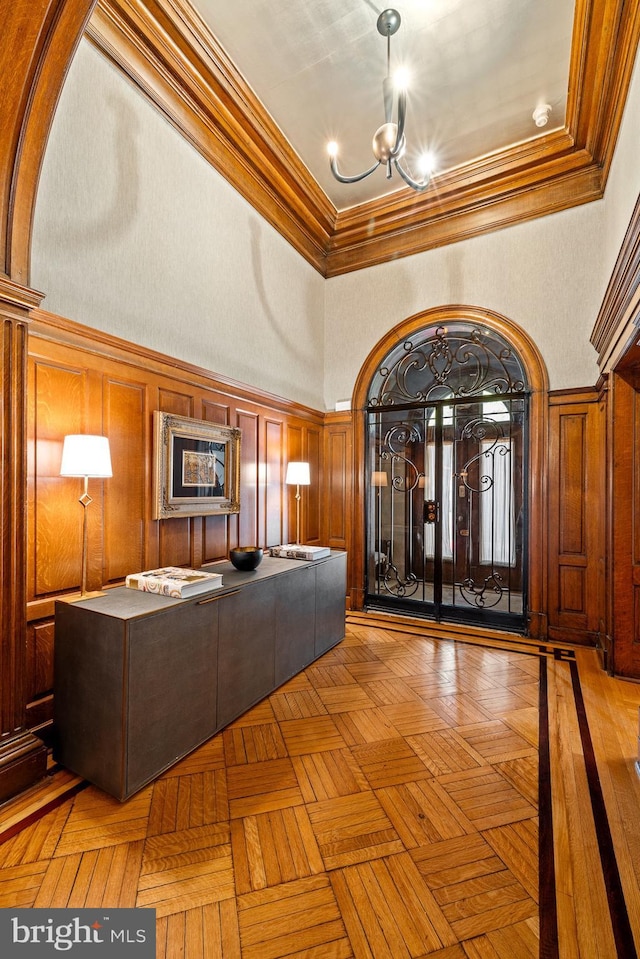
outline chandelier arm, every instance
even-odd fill
[[[430,178],[428,175],[425,180],[421,182],[414,180],[401,166],[398,160],[394,157],[393,161],[396,169],[402,178],[410,187],[419,192],[423,191],[429,186]]]
[[[335,157],[331,157],[330,162],[331,172],[338,181],[344,183],[354,183],[364,179],[375,171],[381,163],[378,161],[370,168],[361,174],[352,176],[344,176],[338,171],[337,162]]]
[[[400,90],[398,94],[398,108],[397,131],[395,144],[391,153],[391,157],[395,159],[401,152],[404,146],[403,140],[406,114],[406,91]]]

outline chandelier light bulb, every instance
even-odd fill
[[[355,183],[369,176],[381,165],[385,165],[387,179],[391,179],[394,168],[407,185],[419,192],[425,190],[429,184],[430,174],[426,171],[420,180],[415,180],[403,167],[399,162],[405,152],[406,142],[404,133],[406,110],[406,88],[409,78],[408,71],[404,68],[397,71],[392,81],[390,66],[390,47],[391,37],[399,29],[401,21],[400,15],[395,9],[385,9],[378,18],[377,25],[378,32],[387,39],[387,74],[383,82],[383,98],[385,122],[376,130],[372,140],[372,148],[376,163],[363,173],[352,176],[346,176],[339,172],[337,162],[337,145],[333,143],[329,144],[330,168],[335,178],[341,183]],[[396,119],[392,119],[395,109]]]
[[[327,145],[327,151],[330,157],[333,158],[337,156],[338,152],[338,145],[336,141],[332,140]]]
[[[417,162],[417,167],[421,174],[429,176],[432,175],[436,166],[435,156],[431,150],[420,155]]]
[[[394,87],[396,91],[408,90],[410,83],[410,74],[406,67],[401,67],[395,71],[393,78]]]

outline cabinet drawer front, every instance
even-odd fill
[[[315,653],[316,657],[342,640],[345,634],[346,578],[346,553],[328,562],[319,563],[316,569],[317,581],[316,604],[316,632]]]
[[[174,611],[145,618],[132,624],[129,639],[127,778],[127,790],[129,794],[202,742],[214,734],[216,725],[218,603],[200,604],[194,602],[181,608],[178,617]]]
[[[125,628],[120,620],[108,618],[96,618],[90,611],[75,605],[59,602],[56,607],[54,723],[56,727],[56,742],[55,757],[60,763],[114,795],[119,795],[122,789],[123,763],[124,660],[123,651]]]
[[[217,605],[219,612],[218,702],[217,726],[219,730],[274,689],[274,669],[276,586],[272,579],[253,584],[243,589],[239,594],[226,597]]]
[[[278,686],[307,666],[314,658],[316,619],[316,568],[311,566],[306,566],[283,577],[277,600],[275,668],[275,681]]]

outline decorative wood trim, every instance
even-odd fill
[[[87,36],[156,104],[169,121],[230,183],[269,222],[322,274],[324,267],[325,250],[334,225],[334,212],[328,199],[210,31],[189,4],[176,0],[100,0],[87,29]]]
[[[633,212],[597,318],[590,339],[598,354],[599,367],[604,371],[612,368],[627,348],[633,338],[637,337],[640,324],[640,197]]]
[[[323,421],[323,414],[316,410],[258,388],[250,387],[233,379],[122,339],[114,335],[94,329],[52,313],[38,309],[32,312],[29,330],[30,336],[75,347],[90,354],[102,356],[132,365],[142,365],[147,370],[170,376],[176,381],[202,386],[203,380],[211,382],[217,393],[246,400],[276,411],[312,419],[320,426]]]
[[[26,717],[26,688],[24,680],[26,667],[26,539],[24,519],[26,511],[26,378],[27,336],[29,308],[39,302],[40,295],[0,277],[0,314],[2,369],[0,401],[0,450],[3,466],[0,476],[0,526],[2,533],[0,548],[0,570],[2,578],[2,590],[0,596],[0,737],[0,803],[46,774],[46,748],[40,740],[25,731]]]
[[[321,537],[322,543],[335,549],[348,550],[347,564],[348,568],[347,583],[349,594],[347,602],[350,608],[350,588],[353,581],[354,557],[352,548],[354,526],[358,526],[358,519],[354,516],[353,503],[353,479],[354,475],[353,454],[353,423],[351,411],[325,413],[323,437],[324,451],[323,455],[322,504],[321,514],[323,521]]]
[[[368,388],[375,371],[395,344],[409,338],[411,334],[432,324],[444,325],[455,320],[468,321],[486,326],[504,336],[513,346],[523,363],[531,389],[529,462],[530,466],[529,599],[531,614],[528,634],[540,639],[546,636],[548,537],[547,496],[548,406],[547,402],[548,378],[544,362],[534,342],[524,330],[505,317],[493,312],[467,305],[454,305],[445,307],[438,307],[413,315],[389,331],[374,347],[365,361],[356,380],[352,401],[354,429],[354,512],[352,609],[362,609],[364,600],[365,560],[364,540],[365,494],[364,482],[366,458],[365,441],[365,415]]]
[[[550,444],[548,498],[549,506],[549,638],[559,642],[596,645],[603,631],[606,617],[605,578],[605,514],[601,506],[605,499],[606,413],[597,390],[566,390],[565,401],[559,392],[550,397]]]
[[[461,170],[444,176],[434,186],[434,193],[429,192],[410,203],[385,198],[362,205],[337,216],[335,232],[330,243],[325,275],[330,277],[481,235],[602,198],[604,188],[601,170],[594,164],[585,162],[585,154],[575,152],[567,157],[535,164],[535,180],[531,170],[497,171],[479,183],[472,170],[468,173],[472,184],[468,187]]]
[[[88,27],[88,36],[149,96],[170,121],[289,242],[324,276],[333,276],[479,235],[603,197],[640,36],[640,5],[619,0],[576,0],[566,130],[543,135],[479,159],[436,177],[431,188],[419,196],[407,188],[390,196],[338,213],[297,156],[205,25],[181,0],[101,0]]]
[[[200,19],[184,0],[102,0],[88,25],[88,35],[156,104],[167,118],[322,275],[332,276],[505,227],[602,197],[613,154],[640,35],[640,5],[622,0],[576,0],[566,131],[542,136],[445,173],[419,198],[409,189],[339,214]],[[17,281],[27,283],[33,210],[39,173],[52,117],[70,60],[95,0],[20,0],[11,6],[3,25],[10,42],[4,45],[0,64],[7,86],[7,107],[0,120],[0,256],[0,268]]]
[[[0,52],[0,69],[3,87],[3,108],[0,114],[0,269],[20,283],[28,284],[32,220],[39,176],[50,127],[68,66],[96,0],[15,0],[3,9],[3,43]]]
[[[577,387],[564,390],[553,390],[549,391],[548,396],[549,406],[566,406],[572,404],[579,404],[595,402],[599,400],[600,396],[599,390],[595,387]]]
[[[640,532],[637,509],[639,500],[637,461],[640,432],[637,419],[640,408],[636,386],[625,377],[613,374],[610,380],[608,411],[608,516],[607,543],[608,605],[608,629],[611,640],[611,657],[609,665],[613,674],[636,679],[640,678],[640,645],[637,634],[638,612],[636,602],[638,587],[638,558],[637,541]]]
[[[74,489],[64,489],[48,482],[50,472],[56,470],[63,434],[81,429],[110,434],[113,455],[121,465],[109,482],[93,488],[95,518],[89,525],[90,551],[89,588],[101,590],[121,581],[130,570],[166,564],[196,566],[228,554],[229,547],[241,542],[267,546],[282,542],[287,522],[283,470],[288,459],[306,459],[312,463],[312,487],[305,493],[303,522],[306,542],[320,539],[324,413],[221,378],[210,372],[37,310],[29,331],[29,440],[34,448],[41,441],[42,458],[33,457],[27,478],[29,493],[28,619],[30,623],[52,615],[52,597],[78,588],[76,553],[65,546],[78,532],[77,497]],[[150,508],[152,449],[151,412],[156,409],[242,428],[242,516],[173,519],[161,524],[153,520]]]

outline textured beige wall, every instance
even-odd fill
[[[597,358],[589,339],[640,188],[640,168],[637,157],[640,134],[640,72],[637,67],[604,200],[505,230],[327,281],[325,300],[325,403],[331,409],[337,401],[350,399],[358,372],[372,348],[390,328],[413,314],[443,304],[467,304],[500,312],[528,331],[542,353],[548,369],[551,389],[593,386],[598,378]],[[350,350],[345,351],[341,336],[342,329],[349,329]]]
[[[82,43],[72,64],[54,123],[44,162],[36,207],[33,238],[31,284],[46,294],[44,309],[315,408],[323,409],[323,279],[299,256],[87,41]]]

